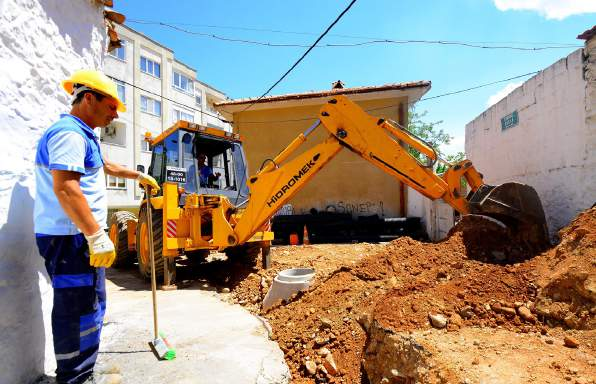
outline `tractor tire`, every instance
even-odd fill
[[[147,224],[147,212],[146,205],[140,208],[137,230],[137,255],[139,272],[142,277],[146,279],[151,279],[151,271]],[[162,253],[163,249],[163,211],[160,209],[152,209],[153,241],[156,279],[163,277],[164,271],[164,258]]]
[[[249,266],[255,266],[258,256],[261,251],[262,244],[259,242],[252,242],[241,245],[228,248],[224,251],[230,261],[235,262],[240,262],[245,264]]]
[[[134,256],[133,252],[130,252],[128,248],[128,220],[136,220],[135,215],[127,211],[118,211],[113,213],[110,220],[109,236],[114,245],[116,253],[116,257],[112,266],[117,268],[129,266],[134,263]]]

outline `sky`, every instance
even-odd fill
[[[424,97],[431,97],[510,78],[544,69],[579,48],[584,42],[576,36],[596,24],[596,0],[358,0],[321,41],[318,45],[350,45],[341,47],[331,46],[314,48],[286,78],[268,94],[275,95],[330,89],[332,81],[341,80],[347,87],[368,86],[423,80],[432,81],[432,88]],[[173,49],[175,58],[196,69],[198,79],[225,93],[231,99],[260,96],[290,68],[349,4],[350,0],[267,0],[239,1],[178,0],[169,2],[154,0],[116,0],[114,9],[127,17],[126,25]],[[440,148],[448,155],[464,150],[465,125],[530,77],[526,76],[466,92],[419,102],[415,107],[418,112],[428,111],[425,120],[431,122],[443,121],[439,126],[453,137],[452,144]],[[410,43],[403,44],[385,43],[353,45],[374,40],[400,40],[455,41],[487,46],[507,46],[528,48],[559,47],[563,48],[535,50],[486,49],[448,44]],[[300,46],[281,47],[252,44],[245,41]],[[175,28],[159,25],[160,21]],[[227,41],[220,38],[244,41]]]

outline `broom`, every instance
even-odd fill
[[[145,188],[147,199],[147,223],[149,252],[151,268],[151,280],[152,296],[154,328],[154,340],[149,342],[150,348],[159,360],[173,360],[176,356],[176,350],[168,343],[163,334],[158,331],[157,303],[156,296],[156,278],[154,253],[153,234],[151,202],[150,201],[150,188],[147,184]]]

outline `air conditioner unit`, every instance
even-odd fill
[[[115,137],[116,135],[116,127],[113,125],[111,125],[104,128],[104,135],[108,137]]]

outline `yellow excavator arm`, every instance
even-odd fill
[[[373,117],[345,96],[339,95],[321,107],[319,118],[306,132],[301,134],[255,175],[248,179],[250,194],[248,204],[234,227],[237,243],[244,243],[306,184],[309,180],[345,147],[430,199],[442,199],[462,214],[486,212],[500,218],[514,217],[518,221],[528,219],[525,211],[530,211],[530,220],[542,226],[538,233],[545,233],[546,227],[541,205],[534,190],[530,187],[519,184],[498,190],[501,200],[493,201],[495,187],[485,185],[480,175],[468,159],[453,165],[441,176],[434,173],[433,169],[422,164],[407,151],[410,146],[434,161],[437,155],[432,148],[406,131],[394,126],[386,120]],[[324,141],[289,161],[285,162],[320,124],[329,131],[329,135]],[[460,195],[460,185],[462,177],[469,184],[472,198]],[[492,210],[485,209],[488,205],[495,206]],[[483,195],[474,197],[477,193]]]

